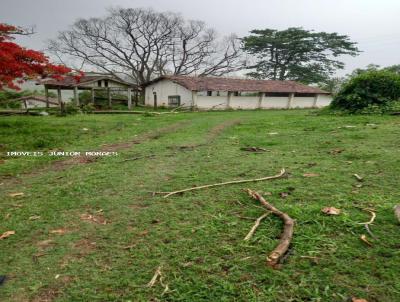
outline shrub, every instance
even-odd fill
[[[334,98],[330,107],[334,109],[344,110],[353,113],[357,113],[362,111],[369,110],[376,112],[378,108],[380,112],[385,112],[390,111],[394,103],[400,99],[400,75],[386,70],[373,70],[357,75],[344,84],[338,94]]]
[[[84,113],[91,113],[95,110],[95,106],[91,103],[88,103],[81,106],[81,111]]]

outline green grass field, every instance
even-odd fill
[[[15,231],[14,235],[0,241],[0,274],[8,278],[0,287],[0,301],[316,301],[350,301],[354,297],[380,302],[400,301],[400,226],[393,213],[393,206],[400,202],[399,176],[400,172],[400,118],[391,116],[316,116],[305,110],[284,111],[250,111],[166,114],[158,116],[128,115],[80,115],[69,117],[8,117],[0,119],[0,150],[2,154],[0,169],[0,233]],[[267,200],[296,220],[295,231],[290,249],[278,271],[266,266],[266,256],[277,244],[282,228],[282,222],[271,214],[263,221],[250,241],[243,240],[257,218],[265,211],[244,192],[245,187],[263,193]],[[87,151],[107,149],[107,145],[119,155],[86,161],[66,159],[67,165],[50,156],[9,158],[4,154],[8,151]],[[289,178],[201,190],[164,198],[151,192],[176,190],[199,185],[238,179],[256,178],[276,174],[284,167],[289,173]],[[360,223],[370,220],[370,214],[363,208],[373,208],[377,216],[370,229],[376,238],[371,237]],[[331,205],[342,210],[339,216],[326,216],[320,209]],[[161,265],[162,281],[151,287],[146,286]],[[250,145],[269,150],[258,154],[240,150]],[[355,172],[363,177],[363,182],[356,181]],[[359,239],[365,234],[371,246]],[[304,173],[316,173],[317,177],[304,177]],[[19,192],[25,195],[12,197],[8,194]]]

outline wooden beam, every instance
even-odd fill
[[[45,92],[46,104],[46,108],[47,108],[51,107],[49,105],[49,90],[47,86],[45,84]]]
[[[95,92],[94,88],[91,88],[91,101],[93,105],[95,102]]]
[[[132,92],[131,88],[128,88],[127,90],[128,106],[128,110],[131,110],[132,108]]]
[[[158,106],[157,101],[157,93],[155,92],[153,92],[153,98],[154,104],[153,108],[156,109],[157,109]]]
[[[108,105],[111,110],[112,107],[112,99],[111,92],[110,88],[107,88],[107,89]]]
[[[76,85],[74,88],[74,97],[75,105],[77,106],[81,105],[79,103],[79,99],[78,88]]]
[[[62,97],[61,93],[61,89],[59,86],[57,89],[57,95],[58,103],[61,109]]]

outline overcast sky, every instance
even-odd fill
[[[78,18],[99,17],[105,14],[106,8],[111,6],[132,7],[151,7],[159,11],[169,11],[178,12],[188,19],[202,20],[222,34],[236,33],[240,36],[246,35],[250,30],[266,28],[284,29],[290,27],[302,27],[319,31],[336,32],[349,35],[353,41],[359,42],[359,48],[364,52],[356,58],[345,58],[346,70],[337,74],[341,75],[359,67],[364,67],[370,63],[386,66],[400,63],[400,0],[66,0],[0,0],[0,22],[21,26],[28,26],[35,25],[37,33],[30,37],[19,40],[21,44],[39,50],[45,49],[47,39],[56,37],[58,31],[65,29]]]

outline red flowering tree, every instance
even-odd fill
[[[62,65],[55,65],[50,63],[48,58],[41,52],[25,48],[13,42],[14,38],[13,35],[24,34],[24,30],[11,25],[0,23],[0,91],[6,87],[17,90],[21,89],[16,84],[21,83],[25,80],[39,76],[44,77],[60,78],[64,75],[72,70]]]

